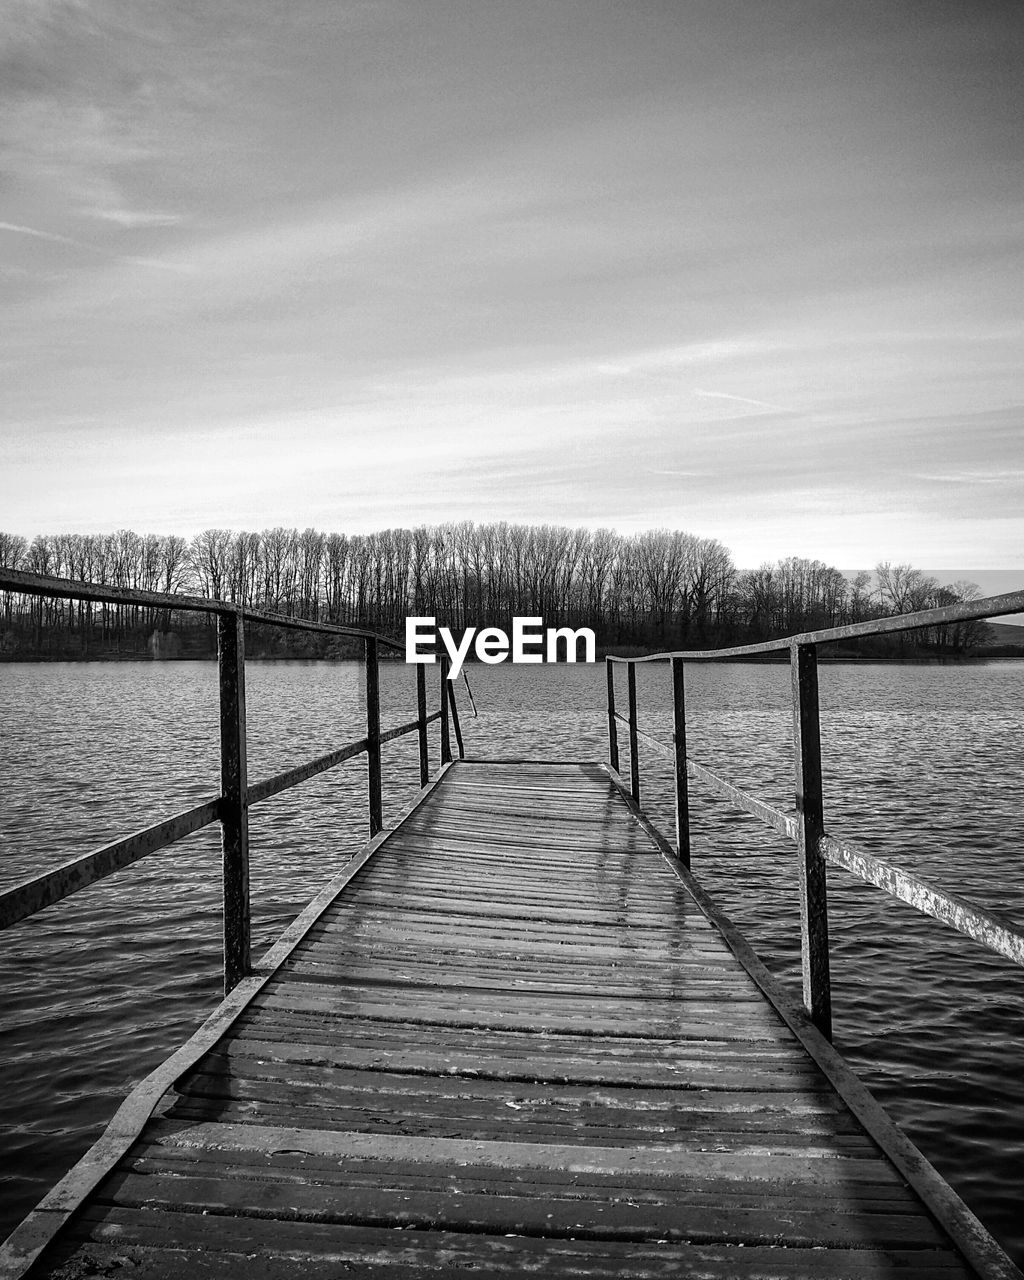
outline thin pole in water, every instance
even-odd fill
[[[244,642],[242,615],[232,612],[218,614],[218,654],[220,701],[221,781],[220,815],[222,826],[224,969],[224,992],[229,993],[250,970],[250,909]]]
[[[815,645],[795,645],[791,647],[795,765],[795,790],[798,834],[801,929],[801,957],[804,1003],[808,1013],[822,1034],[831,1039],[832,1029],[826,867],[818,843],[824,832],[817,666]]]
[[[607,699],[608,719],[609,763],[618,774],[619,768],[618,737],[616,719],[614,677],[614,664],[606,657]]]
[[[684,667],[683,659],[674,657],[672,661],[675,776],[676,846],[679,861],[688,868],[691,862],[689,826],[688,787],[686,760],[686,737]]]
[[[383,827],[382,808],[381,752],[379,698],[379,676],[376,639],[368,636],[365,641],[365,669],[367,748],[368,818],[369,834],[372,839]]]

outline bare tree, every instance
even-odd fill
[[[228,556],[232,540],[231,532],[221,529],[208,529],[197,535],[190,541],[188,555],[189,567],[195,577],[199,593],[205,597],[221,600],[226,598],[225,591],[227,580]]]

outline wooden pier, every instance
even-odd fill
[[[198,1035],[129,1098],[105,1137],[10,1239],[6,1274],[16,1274],[41,1250],[31,1276],[245,1277],[430,1276],[933,1278],[1017,1274],[969,1213],[870,1099],[807,1017],[778,998],[763,970],[640,815],[608,769],[587,763],[461,762],[447,767],[394,829],[381,834],[309,908],[262,966],[240,983]]]
[[[1022,612],[1024,592],[717,651],[607,659],[609,764],[516,760],[468,762],[446,658],[439,654],[437,710],[429,711],[424,666],[415,665],[415,719],[381,726],[378,650],[402,651],[399,640],[325,621],[271,615],[221,601],[47,578],[0,567],[0,591],[212,615],[219,631],[221,786],[217,795],[0,892],[0,930],[10,927],[216,822],[222,829],[225,999],[196,1034],[132,1092],[97,1143],[0,1247],[0,1280],[204,1277],[416,1280],[437,1277],[683,1277],[710,1280],[1024,1279],[983,1226],[882,1111],[832,1047],[826,862],[1024,964],[1024,935],[1008,921],[827,831],[822,791],[816,660],[818,646],[883,633]],[[248,781],[244,643],[246,623],[357,637],[364,643],[365,719],[362,736],[268,779]],[[255,966],[250,953],[249,809],[358,756],[366,756],[368,842]],[[792,1002],[690,873],[688,780],[694,780],[796,844],[803,1001]],[[793,674],[794,810],[782,811],[687,756],[684,663],[757,657],[788,650]],[[382,747],[415,734],[421,792],[401,820],[384,829]],[[674,772],[675,840],[670,845],[640,811],[640,745],[667,758]],[[641,732],[635,665],[660,661],[671,665],[672,742]],[[428,727],[437,723],[440,771],[431,781]],[[615,665],[626,664],[626,715],[617,709]],[[629,787],[619,775],[619,726],[625,730]]]

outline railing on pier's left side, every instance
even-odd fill
[[[220,704],[221,788],[217,796],[0,892],[0,931],[219,820],[222,827],[223,879],[224,986],[227,994],[251,970],[248,808],[363,753],[367,758],[367,820],[371,839],[383,828],[381,747],[412,732],[418,735],[420,785],[430,780],[428,726],[439,720],[439,753],[441,766],[453,760],[449,729],[454,728],[460,759],[463,755],[461,728],[446,654],[439,655],[439,710],[427,714],[425,665],[416,664],[417,715],[411,722],[381,730],[379,688],[379,649],[405,650],[401,641],[360,629],[263,613],[215,599],[134,590],[46,577],[0,568],[0,590],[35,596],[213,614],[217,619]],[[366,735],[317,758],[256,783],[248,783],[245,690],[245,622],[362,639],[365,657]]]
[[[791,636],[757,644],[714,650],[661,653],[637,658],[607,657],[607,705],[610,766],[619,774],[619,723],[627,727],[630,762],[629,792],[639,809],[641,797],[639,744],[674,762],[676,854],[683,866],[691,866],[688,779],[692,778],[796,844],[798,853],[803,999],[809,1017],[826,1036],[831,1038],[832,1012],[829,955],[826,862],[839,867],[1024,966],[1024,934],[999,916],[826,832],[824,823],[817,669],[817,646],[857,638],[1014,614],[1024,611],[1024,590],[996,597]],[[754,660],[774,653],[788,653],[791,663],[795,809],[787,814],[687,757],[684,675],[686,661]],[[652,662],[671,663],[674,738],[671,745],[639,730],[635,666]],[[627,666],[627,715],[617,711],[614,665]]]

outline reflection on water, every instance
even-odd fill
[[[0,1234],[4,1234],[94,1138],[128,1088],[187,1036],[218,999],[220,976],[219,839],[212,827],[6,932],[0,956],[1,1141]],[[829,872],[836,1041],[873,1090],[1019,1261],[1024,1255],[1017,1205],[1024,1140],[1024,1087],[1018,1067],[1024,974],[959,935],[833,870]],[[1019,818],[1024,769],[1018,744],[1024,663],[983,666],[829,665],[820,669],[826,827],[1024,924],[1024,887]],[[218,782],[216,669],[212,663],[0,666],[0,712],[5,790],[0,826],[0,880],[14,881],[213,795]],[[261,951],[365,838],[365,764],[358,759],[257,807],[251,813],[254,950]],[[688,740],[692,756],[785,809],[793,806],[788,667],[704,664],[687,668]],[[469,754],[600,759],[607,753],[603,668],[502,666],[469,670],[481,718],[462,721]],[[785,981],[800,980],[793,847],[695,785],[692,796],[693,868]],[[249,778],[256,781],[362,734],[361,669],[352,663],[251,663],[248,668]],[[669,669],[648,664],[637,669],[641,727],[667,740],[671,723]],[[385,746],[385,818],[414,795],[418,779],[415,740]],[[416,700],[412,669],[393,663],[382,667],[383,726],[409,720]],[[643,759],[644,805],[665,832],[673,831],[668,766],[649,754]]]

